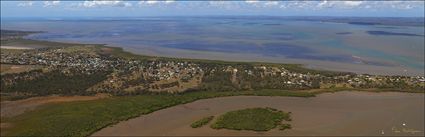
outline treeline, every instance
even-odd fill
[[[361,84],[351,84],[352,87],[366,89],[377,88],[375,89],[390,90],[404,91],[419,92],[424,92],[425,90],[425,86],[420,84],[408,84],[407,82],[403,81],[390,81],[388,80],[382,83],[376,83],[369,81],[367,81]]]
[[[214,73],[213,74],[205,75],[202,80],[202,82],[199,87],[199,90],[208,91],[234,91],[239,90],[239,86],[232,83],[233,82],[229,79],[231,78],[231,73],[227,72],[218,71]]]
[[[9,85],[4,83],[3,78],[2,79],[1,92],[8,93],[24,93],[29,94],[35,96],[39,96],[55,94],[64,95],[85,95],[94,94],[91,92],[87,92],[86,89],[87,89],[95,84],[105,80],[110,72],[102,71],[98,71],[91,74],[80,73],[71,71],[71,73],[67,74],[63,73],[59,70],[55,70],[46,73],[41,77],[37,77],[32,79],[22,80],[17,81]],[[8,74],[1,77],[17,77],[24,74]]]
[[[271,89],[305,89],[320,88],[320,79],[314,78],[306,78],[305,81],[309,81],[313,82],[308,85],[308,82],[301,84],[288,84],[284,82],[290,81],[294,78],[286,77],[288,76],[283,77],[278,74],[265,73],[264,70],[254,69],[254,66],[245,64],[243,65],[238,65],[236,69],[239,71],[237,72],[222,71],[227,68],[223,65],[219,65],[209,64],[205,69],[207,70],[198,89],[204,91],[241,91],[248,90]],[[251,75],[244,71],[246,70],[251,70]],[[211,71],[214,69],[216,71]]]

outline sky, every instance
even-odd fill
[[[356,16],[367,17],[371,16],[376,17],[424,17],[424,1],[356,1],[325,0],[319,1],[259,1],[255,0],[223,1],[189,1],[167,0],[160,1],[154,0],[131,1],[111,0],[105,1],[97,0],[81,1],[1,1],[1,18],[12,17],[133,17],[156,16],[192,16],[215,15],[257,15],[280,16]]]

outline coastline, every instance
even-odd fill
[[[290,64],[302,64],[304,67],[312,69],[333,71],[348,72],[352,72],[358,74],[385,75],[420,76],[424,76],[425,72],[422,70],[415,69],[398,66],[379,66],[363,64],[358,64],[337,62],[316,60],[298,59],[291,59],[283,57],[279,59],[258,55],[245,54],[239,53],[231,53],[233,54],[216,52],[204,51],[196,51],[176,49],[157,47],[154,48],[145,46],[139,46],[142,48],[135,48],[122,46],[112,45],[106,45],[106,46],[122,48],[126,52],[133,53],[131,54],[146,56],[153,56],[175,58],[191,59],[210,60],[215,60],[227,62],[262,62],[267,63]]]
[[[117,43],[113,44],[84,43],[76,41],[60,41],[44,40],[32,39],[31,37],[23,36],[21,40],[28,40],[31,42],[45,42],[66,44],[68,46],[73,44],[78,45],[102,45],[106,47],[120,48],[124,51],[135,55],[153,57],[173,58],[186,59],[215,61],[232,62],[236,63],[239,62],[253,62],[266,63],[289,64],[300,64],[307,68],[312,69],[329,71],[350,72],[358,74],[385,75],[393,76],[397,75],[406,76],[425,76],[425,72],[421,69],[412,68],[399,65],[400,66],[395,66],[375,65],[364,63],[358,63],[340,62],[324,60],[305,59],[289,58],[282,56],[270,56],[245,53],[231,53],[208,51],[199,51],[183,49],[154,46],[141,45],[135,46],[130,46]],[[4,49],[29,49],[44,48],[47,46],[42,46],[35,44],[27,46],[16,45],[14,44],[0,47]],[[36,33],[27,35],[36,35]],[[39,33],[47,33],[45,32],[36,32]]]
[[[416,120],[422,118],[424,105],[423,94],[391,92],[378,93],[355,91],[343,91],[335,93],[324,93],[312,98],[306,98],[254,96],[236,96],[213,98],[198,100],[190,103],[178,105],[163,109],[125,121],[122,121],[115,125],[107,127],[91,135],[91,136],[120,135],[138,136],[143,135],[163,135],[196,136],[209,135],[226,136],[230,135],[245,136],[268,135],[276,136],[313,135],[376,135],[382,135],[381,130],[385,130],[385,135],[423,135],[424,129],[423,120]],[[212,129],[207,125],[201,128],[194,129],[189,126],[191,122],[202,117],[221,114],[227,111],[250,107],[271,107],[286,111],[292,112],[293,116],[292,124],[294,128],[287,131],[272,130],[267,132],[240,131],[224,130],[216,130]],[[410,128],[421,132],[413,134],[392,132],[392,127],[401,128],[401,123],[407,123]],[[383,115],[388,113],[396,113],[393,115]],[[379,104],[387,104],[385,107]],[[315,112],[315,116],[310,114]]]
[[[424,76],[425,72],[421,70],[403,67],[401,66],[379,66],[363,64],[358,64],[338,62],[316,60],[298,59],[291,59],[283,57],[279,59],[259,55],[255,55],[239,53],[233,53],[231,54],[218,52],[204,51],[196,51],[176,49],[167,48],[159,47],[154,47],[157,49],[152,49],[152,47],[142,46],[135,48],[123,46],[115,45],[102,45],[106,47],[120,48],[124,51],[135,55],[151,57],[175,58],[193,60],[221,61],[226,62],[243,62],[250,63],[248,62],[266,63],[289,64],[300,64],[304,67],[311,69],[330,71],[349,72],[360,74],[383,75],[387,75],[392,76],[396,75],[407,76]],[[41,48],[43,47],[19,46],[0,46],[0,48],[5,49],[32,49]],[[90,44],[71,42],[66,42],[66,44],[74,43],[80,45],[101,45],[99,44]],[[46,41],[49,42],[54,42],[56,43],[61,41]],[[38,41],[37,39],[32,41]]]
[[[419,3],[402,3],[401,7],[379,2],[345,3],[305,2],[256,1],[247,1],[224,3],[192,2],[166,1],[146,1],[115,1],[110,3],[94,1],[75,2],[57,1],[2,2],[6,12],[2,18],[1,41],[0,136],[70,136],[75,137],[102,136],[425,136],[425,95],[424,18],[415,12]],[[281,116],[258,112],[239,114],[232,118],[222,118],[223,114],[237,110],[262,107],[284,112]],[[220,119],[229,119],[226,123],[256,127],[231,130],[214,128]],[[209,116],[213,117],[195,129],[191,124]],[[270,130],[257,130],[261,125],[278,126]],[[376,11],[367,15],[356,10]],[[293,11],[301,13],[291,17]],[[211,12],[218,15],[206,15]],[[249,117],[246,121],[238,120]],[[280,12],[281,16],[273,16]]]
[[[34,48],[22,46],[0,46],[1,49],[36,49]]]
[[[303,91],[282,90],[282,92],[264,92],[259,90],[240,92],[188,92],[184,94],[170,94],[146,95],[119,97],[114,97],[110,99],[106,99],[91,101],[55,104],[49,105],[22,115],[12,118],[11,123],[18,122],[16,129],[12,129],[10,135],[24,135],[29,134],[38,135],[68,135],[72,136],[81,135],[85,136],[110,125],[136,117],[154,112],[177,105],[192,102],[197,100],[227,96],[255,95],[260,96],[284,96],[311,97],[320,93],[341,91],[348,90],[358,90],[355,88],[350,89],[342,88],[321,89],[302,92]],[[120,47],[114,47],[101,45],[96,46],[89,44],[72,44],[70,45],[89,46],[94,49],[99,48],[103,51],[124,58],[128,57],[136,59],[152,59],[182,61],[192,61],[196,62],[224,64],[244,64],[240,62],[219,61],[209,60],[201,60],[182,58],[173,58],[149,56],[131,53]],[[52,117],[60,117],[63,115],[45,115],[46,113],[53,114],[62,114],[63,112],[76,115],[75,116],[63,118],[60,122],[71,123],[68,125],[81,128],[82,129],[75,128],[75,130],[63,131],[53,128],[49,130],[39,129],[41,128],[47,126],[58,125],[57,121],[52,121]],[[387,89],[380,89],[374,88],[364,90],[375,92],[381,92],[392,91]],[[294,66],[295,70],[304,70],[295,64],[285,64],[289,66]],[[86,110],[87,106],[96,107],[96,110]],[[87,115],[88,113],[92,114],[95,113],[100,114],[93,117]],[[37,116],[37,122],[31,122],[32,118]],[[392,90],[403,92],[403,89],[397,89]],[[23,130],[24,128],[31,129],[37,129],[39,130]],[[259,62],[251,62],[253,65]],[[139,108],[136,110],[127,108]],[[31,123],[33,123],[28,127],[24,127]],[[126,112],[124,113],[114,113],[116,112]],[[29,119],[21,120],[25,117]],[[268,63],[259,63],[263,65]],[[142,102],[145,100],[149,100],[146,102]],[[312,73],[316,72],[314,69]],[[78,48],[85,48],[83,47],[77,47]],[[102,49],[103,48],[110,48],[108,49]],[[44,42],[52,44],[46,41]],[[64,128],[59,126],[58,128]]]
[[[311,102],[310,100],[316,100],[317,97],[305,96],[298,96],[298,93],[293,95],[284,93],[282,94],[275,94],[267,92],[260,94],[261,92],[252,91],[250,92],[240,92],[236,93],[232,92],[190,92],[186,94],[176,95],[146,95],[132,96],[114,97],[90,101],[83,101],[64,103],[57,103],[44,106],[29,112],[12,118],[2,123],[6,125],[13,123],[13,119],[17,120],[25,117],[25,119],[17,121],[21,124],[29,122],[27,118],[34,116],[38,116],[38,123],[34,123],[28,126],[22,125],[15,128],[19,129],[24,127],[29,128],[31,127],[37,129],[35,125],[43,123],[41,127],[50,125],[55,122],[51,121],[52,116],[42,115],[47,113],[52,114],[63,114],[61,113],[77,114],[75,118],[70,117],[63,120],[71,122],[69,126],[87,126],[91,125],[90,128],[81,133],[72,130],[68,131],[46,131],[42,130],[37,132],[32,132],[27,130],[21,131],[12,130],[8,135],[21,135],[23,133],[30,133],[35,135],[42,133],[52,135],[59,135],[58,132],[62,135],[77,135],[82,136],[97,135],[97,132],[104,130],[104,128],[113,128],[118,124],[149,115],[150,115],[180,106],[184,106],[201,101],[226,98],[253,97],[266,98],[268,99],[260,103],[270,103],[270,98],[278,98],[280,97],[295,100],[300,100],[305,103]],[[375,100],[374,97],[384,96],[386,98],[383,101],[393,98],[405,97],[418,98],[423,102],[423,93],[414,93],[388,92],[376,92],[349,90],[328,90],[325,92],[315,91],[311,91],[312,94],[318,94],[318,96],[327,96],[340,95],[336,99],[344,102],[348,98],[366,99]],[[127,114],[129,116],[119,116],[119,118],[113,118],[111,122],[110,120],[105,121],[91,120],[81,123],[82,121],[75,119],[76,118],[80,118],[81,114],[94,113],[99,113],[100,110],[107,111],[123,111],[127,112],[126,108],[133,107],[141,109],[142,110],[137,110],[137,113]],[[163,100],[165,104],[151,104],[152,99],[155,100]],[[94,119],[103,118],[106,116],[110,117],[110,113],[99,115]],[[87,106],[95,106],[100,107],[93,110],[86,110]],[[412,101],[412,99],[408,99],[405,101],[401,100],[396,102],[396,104],[402,104],[408,101]],[[252,103],[256,104],[259,102],[252,99],[248,99]],[[331,104],[336,105],[340,103],[331,103],[321,107],[326,107]],[[247,132],[237,132],[236,135],[241,133],[246,136]],[[348,104],[358,104],[359,100]],[[286,106],[278,102],[278,107]],[[144,104],[143,107],[136,105],[141,103]],[[283,103],[283,104],[294,105],[294,103]],[[251,132],[248,132],[248,135],[256,135]],[[423,110],[423,105],[422,107],[414,110]],[[357,94],[361,96],[354,96],[350,93]],[[223,106],[223,104],[219,105],[212,105],[218,107]],[[101,124],[92,125],[94,123],[100,122]],[[377,106],[382,106],[382,102],[380,102],[381,105],[377,104]],[[81,112],[81,110],[85,110],[88,112]],[[192,107],[191,110],[198,110]],[[170,101],[165,101],[166,97]],[[199,118],[195,118],[190,120],[195,120]],[[166,135],[161,132],[160,135]],[[211,110],[209,109],[200,109],[203,110]],[[128,105],[121,106],[126,103]],[[388,107],[392,105],[384,105]],[[186,111],[188,107],[184,107]],[[113,104],[118,103],[117,106]],[[142,124],[146,126],[150,125]],[[190,123],[194,121],[189,121]]]

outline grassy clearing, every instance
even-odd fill
[[[261,91],[231,92],[192,92],[181,94],[169,94],[147,95],[116,97],[90,101],[73,102],[45,105],[36,110],[28,112],[6,120],[2,120],[2,122],[11,123],[15,126],[5,129],[8,136],[87,136],[105,127],[119,122],[125,120],[162,109],[180,104],[192,102],[201,99],[217,97],[243,95],[272,96],[296,96],[311,97],[315,95],[312,93],[285,91],[269,90],[270,91],[265,90]]]
[[[210,126],[215,129],[221,129],[244,130],[263,131],[267,131],[277,127],[281,124],[283,120],[290,121],[290,113],[283,112],[272,108],[250,108],[246,109],[238,110],[228,112],[218,117],[216,122]],[[288,126],[284,126],[285,128]]]
[[[191,125],[192,128],[198,128],[203,126],[209,123],[214,117],[215,116],[208,116],[210,117],[205,117],[197,121],[196,121],[193,123]]]

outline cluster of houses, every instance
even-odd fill
[[[203,70],[197,64],[185,62],[164,61],[149,61],[146,66],[147,67],[141,66],[141,67],[145,69],[147,73],[146,74],[150,77],[154,77],[157,81],[164,80],[169,80],[173,78],[178,78],[189,79],[203,72]]]
[[[84,73],[109,69],[111,66],[115,66],[117,64],[123,63],[123,60],[106,60],[100,56],[92,54],[85,52],[68,52],[61,48],[55,49],[45,49],[27,50],[21,53],[9,52],[2,52],[1,57],[1,63],[11,64],[28,65],[41,65],[46,66],[52,69],[65,68],[76,69]]]
[[[414,86],[424,88],[425,78],[424,76],[411,76],[413,77],[405,76],[388,76],[368,75],[357,75],[357,76],[350,79],[345,82],[355,87],[375,88],[386,87],[398,87],[403,88],[410,87]]]
[[[138,81],[168,81],[174,82],[178,81],[187,82],[195,77],[201,78],[205,73],[213,76],[215,72],[220,71],[231,74],[229,79],[236,84],[238,79],[249,77],[253,77],[259,79],[271,78],[279,82],[285,86],[291,85],[301,87],[320,88],[320,85],[336,85],[340,84],[349,85],[353,87],[361,87],[374,88],[374,86],[387,86],[396,83],[400,86],[400,83],[409,86],[418,85],[423,87],[425,80],[423,76],[412,77],[402,76],[353,75],[342,75],[328,76],[316,74],[292,72],[286,69],[284,65],[280,66],[271,66],[263,65],[246,67],[242,65],[230,65],[219,67],[216,65],[202,65],[185,61],[149,60],[137,60],[125,59],[116,57],[97,54],[93,52],[84,50],[70,51],[65,48],[51,48],[45,49],[28,50],[23,52],[1,52],[1,63],[29,65],[44,65],[51,69],[58,69],[63,70],[72,69],[88,74],[98,71],[109,71],[116,72],[118,76],[111,77],[104,83],[117,83],[118,80],[124,83],[132,80],[129,79],[144,79]],[[136,78],[129,76],[125,79],[124,75],[141,75]]]
[[[197,64],[184,61],[179,62],[175,61],[154,61],[156,60],[146,61],[125,59],[111,56],[106,56],[98,54],[92,54],[95,52],[89,51],[81,46],[82,50],[72,51],[71,52],[65,48],[54,48],[44,49],[28,50],[21,52],[1,52],[1,63],[9,64],[30,65],[41,65],[51,70],[60,70],[64,73],[70,73],[70,71],[88,74],[92,74],[97,71],[112,71],[116,76],[111,75],[105,83],[111,84],[122,83],[120,86],[127,87],[130,85],[126,83],[133,77],[127,75],[133,75],[137,74],[139,79],[145,79],[139,81],[147,81],[151,83],[156,81],[179,80],[183,82],[187,82],[193,78],[202,74],[203,70]],[[122,89],[121,87],[116,89]],[[28,73],[27,75],[32,75]]]
[[[424,89],[425,83],[425,76],[385,76],[379,75],[357,74],[344,74],[331,76],[327,76],[319,74],[303,73],[292,72],[288,70],[284,67],[268,66],[257,66],[252,69],[246,69],[240,70],[235,67],[229,66],[223,70],[233,74],[232,76],[238,76],[237,73],[243,73],[250,76],[255,77],[274,77],[275,80],[281,80],[281,84],[288,86],[295,86],[309,88],[325,88],[341,86],[347,87],[362,88],[396,88],[394,87],[403,88],[420,88]]]

